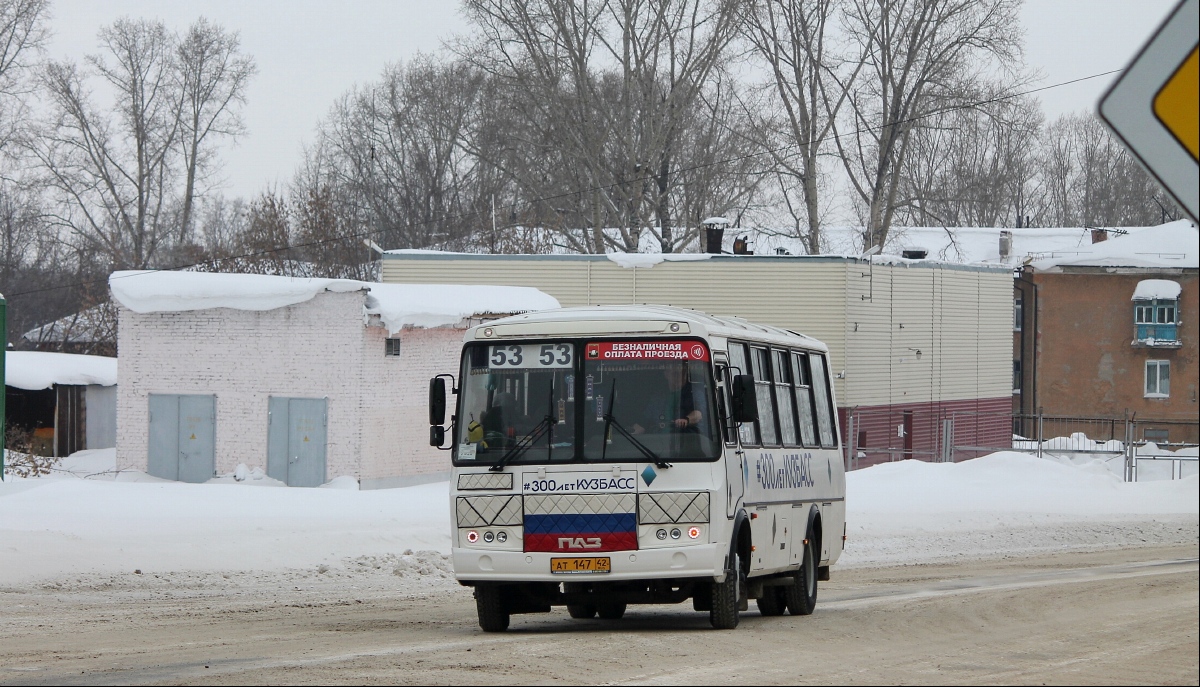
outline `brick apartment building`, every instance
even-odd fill
[[[1015,281],[1016,315],[1014,319],[1014,415],[1032,415],[1040,410],[1047,415],[1096,418],[1133,416],[1139,419],[1137,441],[1197,442],[1200,325],[1199,232],[1192,223],[1181,221],[1109,238],[1103,230],[1094,231],[1094,244],[1072,251],[1059,251],[1024,264]]]

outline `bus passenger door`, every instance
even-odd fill
[[[738,439],[737,425],[732,422],[731,408],[731,394],[732,374],[723,355],[718,354],[716,360],[721,381],[719,388],[724,437],[725,441],[724,458],[726,473],[727,517],[733,517],[740,505],[744,495],[744,470],[743,465],[745,458]]]

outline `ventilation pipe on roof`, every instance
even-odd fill
[[[727,218],[719,216],[714,216],[706,219],[701,222],[704,229],[702,252],[712,254],[721,254],[723,243],[723,232],[730,222]]]
[[[1013,236],[1011,231],[1003,230],[1000,232],[999,245],[999,255],[1001,262],[1007,262],[1012,250],[1012,240]]]

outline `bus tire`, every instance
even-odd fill
[[[780,616],[784,614],[786,610],[786,601],[784,587],[770,586],[763,589],[763,595],[756,600],[756,603],[761,615],[765,617],[774,616]]]
[[[710,623],[714,629],[735,629],[740,621],[739,600],[738,596],[741,585],[741,567],[738,557],[734,556],[731,569],[726,570],[725,581],[718,583],[712,582],[712,599],[710,611]]]
[[[784,588],[786,604],[788,609],[792,615],[808,615],[814,612],[817,600],[817,587],[818,577],[816,553],[816,541],[810,532],[804,547],[804,553],[801,567],[795,572],[795,584]]]
[[[627,610],[627,603],[609,602],[597,604],[596,610],[600,618],[606,620],[618,620],[622,618]]]
[[[488,584],[480,584],[475,587],[474,593],[476,601],[479,626],[485,632],[503,632],[508,629],[510,622],[510,615],[504,605],[499,586]]]
[[[580,619],[590,619],[595,617],[597,613],[597,607],[590,605],[586,605],[568,604],[567,607],[568,612],[571,618]]]
[[[595,604],[585,603],[583,604],[567,604],[567,609],[570,617],[577,619],[590,619],[596,617],[597,609]],[[590,591],[590,585],[583,583],[574,583],[568,582],[563,585],[564,592],[576,594],[582,594]]]

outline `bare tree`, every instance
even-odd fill
[[[190,26],[175,48],[182,108],[180,142],[185,174],[181,215],[179,221],[179,243],[186,243],[190,238],[194,200],[197,178],[212,163],[213,155],[207,145],[210,137],[236,137],[245,132],[238,107],[245,104],[246,87],[256,70],[253,58],[240,52],[240,39],[236,33],[229,32],[202,17]]]
[[[180,101],[175,83],[173,39],[162,23],[122,19],[99,32],[104,53],[87,58],[96,73],[115,94],[114,110],[104,113],[95,107],[83,73],[74,63],[51,62],[46,69],[45,83],[53,118],[30,146],[46,171],[46,182],[58,195],[60,209],[56,219],[89,249],[102,251],[118,268],[143,268],[150,264],[177,218],[173,201],[176,170],[174,158],[180,135]]]
[[[929,226],[1022,226],[1025,216],[1038,214],[1040,207],[1037,155],[1037,143],[1042,120],[1039,102],[1028,97],[992,99],[1006,88],[999,85],[988,85],[974,96],[980,106],[958,108],[930,117],[911,133],[909,153],[903,165],[896,206],[896,217],[909,224]]]
[[[1042,131],[1042,176],[1047,196],[1043,222],[1056,226],[1142,226],[1156,224],[1182,218],[1183,212],[1103,124],[1091,112],[1061,116]]]
[[[866,61],[862,78],[848,88],[849,121],[838,125],[837,144],[850,184],[862,206],[864,224],[863,247],[883,246],[898,205],[901,176],[910,149],[911,133],[930,114],[962,105],[961,93],[971,93],[970,85],[990,66],[1008,70],[1010,84],[1021,82],[1015,71],[1021,55],[1018,15],[1019,0],[851,0],[844,16],[844,26],[852,42]]]
[[[48,2],[44,0],[0,0],[0,152],[6,151],[11,141],[16,137],[28,118],[26,98],[31,88],[28,77],[32,69],[34,58],[39,55],[44,47],[48,32],[46,25]]]
[[[767,103],[747,105],[746,110],[755,120],[754,139],[773,159],[786,208],[798,225],[802,220],[806,226],[799,236],[810,254],[821,253],[820,160],[847,92],[864,62],[860,60],[848,61],[853,65],[835,81],[831,75],[843,66],[833,52],[829,26],[837,7],[835,0],[813,0],[805,3],[788,0],[759,0],[749,5],[745,15],[743,32],[757,57],[770,71]],[[800,189],[801,204],[798,208],[790,202],[792,185]]]
[[[527,121],[536,123],[518,143],[561,166],[545,176],[561,179],[578,178],[570,195],[561,184],[547,184],[534,169],[509,169],[530,196],[568,202],[568,214],[591,229],[585,249],[600,253],[612,244],[635,252],[643,229],[655,233],[664,252],[676,249],[672,197],[677,191],[678,146],[689,116],[709,79],[720,69],[736,29],[736,3],[730,0],[602,0],[592,3],[563,3],[546,0],[468,0],[467,12],[480,31],[480,41],[459,47],[460,53],[506,85]],[[613,240],[604,231],[612,225],[620,235]]]

